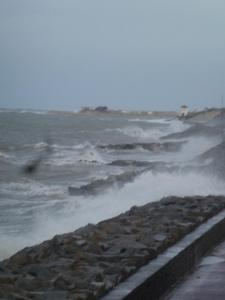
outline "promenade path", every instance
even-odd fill
[[[215,248],[208,256],[204,257],[193,273],[184,280],[166,299],[169,300],[225,300],[225,240]]]

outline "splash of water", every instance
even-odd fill
[[[40,214],[34,215],[34,223],[31,231],[20,236],[18,234],[10,237],[2,234],[0,238],[1,252],[0,259],[5,258],[12,254],[16,251],[26,246],[35,244],[52,237],[56,234],[72,231],[89,223],[96,223],[102,220],[113,217],[121,213],[126,211],[135,205],[139,206],[151,202],[160,200],[163,197],[172,195],[181,196],[189,196],[200,195],[205,196],[210,194],[217,195],[225,194],[225,189],[224,182],[214,177],[204,175],[191,172],[186,174],[182,173],[171,174],[167,173],[153,174],[150,172],[140,176],[135,182],[128,184],[121,190],[113,188],[106,194],[100,195],[94,198],[74,197],[67,198],[64,202],[60,210],[56,212],[55,207],[50,207]]]

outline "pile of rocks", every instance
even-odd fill
[[[0,299],[25,299],[45,300],[52,299],[56,300],[73,299],[98,299],[142,266],[154,258],[160,253],[192,230],[201,223],[225,208],[225,197],[219,196],[209,196],[207,197],[171,197],[165,198],[158,202],[148,204],[141,207],[133,207],[127,212],[109,220],[101,222],[96,225],[90,224],[71,233],[56,236],[52,239],[44,242],[39,245],[23,249],[12,257],[0,263]]]

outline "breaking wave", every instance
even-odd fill
[[[182,122],[178,120],[174,120],[170,121],[162,119],[151,120],[133,119],[136,122],[145,122],[151,124],[166,125],[168,126],[154,126],[146,128],[143,128],[139,126],[133,126],[135,125],[127,126],[122,128],[110,129],[105,129],[110,132],[116,131],[123,134],[123,135],[144,140],[157,140],[163,136],[172,133],[183,131],[191,127],[190,126],[190,125]]]
[[[9,159],[10,157],[10,155],[9,155],[4,152],[0,151],[0,159]]]
[[[2,183],[0,184],[1,192],[0,194],[6,196],[12,196],[17,194],[18,196],[23,197],[29,198],[29,197],[50,196],[60,196],[65,195],[66,192],[67,194],[67,189],[60,186],[43,184],[39,182],[32,180],[27,180],[29,181],[20,182]]]
[[[50,238],[54,235],[74,230],[89,223],[94,223],[117,215],[127,210],[133,205],[141,205],[158,200],[165,196],[216,195],[225,194],[225,188],[224,181],[212,176],[200,174],[190,170],[196,170],[194,158],[215,145],[218,141],[215,137],[205,138],[189,138],[177,152],[154,154],[137,149],[131,153],[109,152],[101,150],[97,145],[98,141],[107,144],[154,142],[164,135],[185,130],[190,126],[177,120],[159,119],[110,119],[100,123],[87,117],[76,120],[63,118],[59,123],[57,118],[49,120],[47,115],[45,122],[54,128],[55,139],[52,143],[47,140],[40,140],[41,135],[36,117],[27,116],[31,131],[29,138],[18,140],[24,133],[24,127],[18,128],[20,135],[7,136],[8,148],[1,148],[0,157],[6,173],[2,175],[0,185],[0,215],[1,219],[0,234],[0,257],[5,258],[17,250]],[[68,185],[79,186],[99,177],[110,176],[113,172],[136,171],[135,165],[114,167],[104,164],[113,160],[159,161],[170,163],[177,170],[186,163],[190,168],[184,173],[177,171],[166,172],[163,168],[153,173],[149,172],[139,176],[131,183],[127,183],[121,190],[115,187],[109,188],[106,192],[94,197],[68,196]],[[14,169],[18,170],[22,163],[40,158],[48,146],[51,150],[48,155],[44,155],[37,173],[33,174],[26,174],[19,172],[15,175]],[[16,163],[20,162],[20,166],[12,167],[10,172],[5,160],[12,161],[11,155],[15,157]],[[21,116],[17,116],[18,120],[25,119],[25,115]],[[40,112],[26,111],[21,113],[38,113]],[[66,127],[67,134],[63,134]],[[35,137],[39,139],[33,142]],[[32,209],[32,215],[28,214]]]
[[[51,165],[60,166],[73,165],[79,163],[105,163],[105,161],[102,157],[101,155],[93,145],[89,143],[83,143],[85,144],[81,144],[70,146],[53,145],[53,148],[54,152],[46,162],[46,163]]]
[[[49,113],[48,111],[44,111],[34,110],[19,110],[15,112],[22,114],[26,114],[29,113],[30,114],[45,115]]]
[[[1,234],[1,259],[6,257],[23,247],[35,244],[52,237],[56,234],[60,234],[74,230],[89,223],[96,223],[102,220],[113,217],[121,213],[126,211],[134,205],[143,205],[150,202],[157,201],[163,197],[172,195],[181,196],[185,196],[200,195],[204,196],[212,194],[217,195],[225,194],[225,189],[224,182],[212,177],[192,172],[185,174],[171,174],[167,173],[155,174],[149,172],[140,176],[133,183],[127,184],[124,188],[120,190],[113,188],[106,194],[92,198],[86,199],[82,197],[71,197],[66,200],[58,213],[50,207],[41,215],[37,213],[34,217],[32,231],[23,235],[11,236],[9,240],[6,235]]]
[[[151,129],[144,129],[140,127],[136,126],[128,126],[124,128],[117,128],[116,130],[124,135],[135,138],[142,139],[146,140],[147,139],[155,140],[163,136],[163,133],[161,129],[149,128]]]

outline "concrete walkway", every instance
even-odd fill
[[[196,269],[193,274],[188,277],[165,299],[170,300],[225,300],[225,242],[223,242],[212,251],[209,256],[203,258],[199,265]]]

